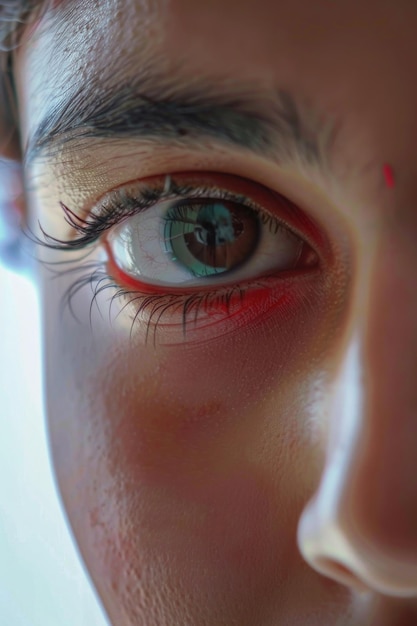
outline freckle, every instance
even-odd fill
[[[385,180],[387,187],[392,188],[395,186],[395,181],[392,166],[388,164],[384,164],[383,168],[383,172]]]

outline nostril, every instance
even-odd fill
[[[369,589],[351,570],[341,563],[333,559],[323,558],[316,558],[315,564],[318,570],[324,574],[345,585],[354,588],[359,591],[369,591]]]

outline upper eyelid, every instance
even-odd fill
[[[129,193],[124,186],[108,193],[104,201],[96,204],[89,215],[94,216],[94,220],[82,219],[82,223],[87,224],[87,232],[96,232],[99,228],[100,234],[118,223],[123,219],[139,214],[160,202],[177,199],[187,201],[195,199],[210,199],[215,198],[231,201],[249,207],[261,215],[269,216],[278,224],[302,238],[306,237],[282,215],[278,215],[270,211],[247,195],[238,193],[217,185],[198,185],[176,184],[169,175],[170,183],[167,189],[166,178],[164,184],[160,184],[155,188],[145,186],[137,196]],[[105,216],[108,210],[110,215],[107,221]],[[281,204],[286,198],[281,196]],[[71,212],[75,219],[80,219]],[[107,202],[111,207],[106,207]],[[103,226],[101,230],[100,226],[101,222]]]
[[[270,216],[275,223],[287,229],[306,242],[319,255],[324,242],[323,234],[306,213],[285,196],[257,182],[234,175],[217,172],[191,171],[170,174],[169,194],[166,186],[167,175],[158,175],[145,179],[127,182],[106,193],[92,206],[72,210],[62,202],[59,203],[64,213],[66,222],[73,230],[67,239],[58,239],[47,234],[40,226],[45,241],[36,238],[35,243],[51,249],[62,251],[78,251],[101,242],[102,235],[125,219],[151,207],[155,203],[175,197],[187,199],[216,197],[242,203],[262,215]],[[278,208],[274,210],[275,200]],[[77,233],[82,235],[76,238]],[[269,205],[272,209],[265,208]],[[239,186],[243,192],[239,192]]]

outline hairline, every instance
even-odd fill
[[[0,159],[3,149],[3,141],[6,146],[17,130],[19,136],[19,123],[18,106],[14,78],[14,54],[20,43],[25,30],[33,21],[40,18],[51,6],[54,0],[11,0],[0,7],[0,114],[3,120],[3,130],[0,137]],[[4,128],[10,128],[9,136],[6,140],[3,135]]]

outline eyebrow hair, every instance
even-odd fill
[[[273,94],[258,94],[255,88],[237,90],[235,86],[228,95],[218,86],[193,82],[192,86],[179,86],[179,81],[172,83],[156,76],[149,78],[149,73],[141,72],[146,79],[119,85],[84,86],[48,111],[28,140],[23,161],[27,167],[38,157],[52,158],[70,143],[72,151],[84,145],[86,139],[111,139],[128,140],[135,138],[158,143],[168,143],[190,147],[190,143],[206,138],[212,138],[222,143],[249,150],[261,156],[270,158],[281,164],[294,164],[297,160],[330,174],[330,150],[337,128],[334,120],[325,120],[287,89],[277,89]]]

